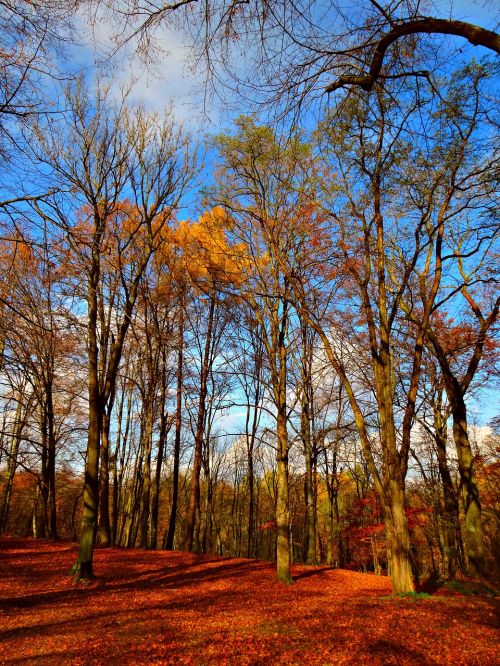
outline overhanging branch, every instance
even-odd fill
[[[422,19],[407,22],[394,26],[378,43],[374,53],[369,72],[362,75],[346,75],[340,77],[326,88],[326,93],[331,93],[343,87],[351,85],[360,87],[366,91],[370,91],[375,83],[379,79],[385,55],[389,47],[400,38],[408,35],[421,34],[448,34],[463,37],[476,46],[482,46],[500,55],[500,36],[493,31],[468,23],[456,20],[450,20],[427,17]]]

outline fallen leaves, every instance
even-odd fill
[[[188,553],[97,548],[94,568],[99,580],[89,586],[75,586],[66,574],[75,557],[76,547],[42,541],[0,538],[0,663],[75,664],[442,664],[496,664],[498,600],[490,597],[449,597],[391,598],[388,578],[325,567],[294,567],[295,583],[289,587],[276,582],[272,564],[251,560],[195,556]]]

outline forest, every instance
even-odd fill
[[[169,551],[187,566],[211,561],[207,556],[272,561],[277,582],[290,583],[314,564],[328,577],[341,570],[379,576],[372,589],[395,595],[418,594],[425,581],[474,581],[494,591],[500,576],[500,419],[498,393],[498,57],[500,40],[487,4],[456,5],[412,0],[315,1],[221,0],[165,4],[130,0],[6,0],[0,4],[0,340],[0,550],[16,543],[43,543],[58,558],[55,542],[79,544],[63,572],[72,583],[93,584],[96,559],[120,549],[120,562],[159,562],[150,551]],[[221,120],[194,130],[179,120],[174,106],[152,109],[113,80],[113,58],[125,55],[160,77],[169,34],[183,34],[187,72],[196,71],[206,114],[217,107]],[[106,57],[94,51],[92,65],[73,56],[84,26],[95,35],[105,25],[109,33]]]

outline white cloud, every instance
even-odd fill
[[[202,76],[194,73],[187,65],[189,61],[189,50],[184,44],[180,33],[172,28],[162,27],[155,28],[155,42],[161,47],[157,52],[156,62],[146,62],[137,53],[138,39],[134,38],[119,46],[116,35],[116,27],[107,16],[93,16],[91,24],[89,17],[82,13],[76,19],[80,45],[71,48],[66,66],[71,70],[75,68],[92,72],[102,71],[113,79],[112,91],[119,97],[123,88],[130,88],[129,100],[132,104],[143,105],[149,111],[161,111],[171,106],[176,121],[186,129],[195,132],[200,130],[211,131],[217,128],[220,118],[215,108],[208,108],[204,103],[204,84]]]
[[[215,424],[216,428],[222,431],[233,434],[240,432],[244,429],[245,420],[246,416],[246,412],[240,410],[238,411],[229,410],[225,415],[218,417]]]

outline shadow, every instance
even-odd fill
[[[438,663],[434,660],[428,659],[421,653],[415,650],[412,650],[405,646],[389,640],[380,639],[366,646],[366,652],[371,656],[378,658],[401,658],[401,661],[408,663],[425,666]],[[392,661],[382,661],[382,663],[397,663]]]
[[[101,593],[123,591],[137,591],[151,589],[159,590],[178,589],[185,587],[190,587],[200,582],[217,581],[221,579],[234,581],[244,573],[248,573],[260,568],[267,568],[267,562],[264,567],[259,567],[245,561],[229,564],[229,560],[224,561],[216,560],[206,560],[190,565],[179,565],[172,567],[144,571],[136,575],[132,572],[129,574],[130,580],[123,580],[123,574],[119,577],[119,582],[114,582],[112,578],[105,579],[97,577],[96,582],[87,587],[80,586],[62,590],[42,592],[20,596],[0,599],[0,610],[7,610],[27,608],[33,608],[53,603],[65,602],[73,600],[81,601],[96,594]],[[218,563],[208,569],[192,570],[197,566],[202,566],[208,563]]]
[[[96,627],[105,628],[120,628],[130,625],[130,617],[133,613],[134,625],[140,624],[141,619],[150,624],[154,612],[174,614],[178,611],[182,611],[193,608],[193,600],[189,598],[181,600],[164,600],[155,604],[150,604],[136,607],[130,606],[122,610],[109,609],[104,598],[102,604],[103,610],[98,612],[76,615],[70,619],[41,623],[28,626],[20,626],[10,629],[0,631],[0,643],[13,639],[17,640],[35,638],[45,635],[53,637],[59,633],[65,633],[73,627],[82,627],[82,624],[89,623],[92,629]],[[211,594],[196,600],[195,604],[197,613],[203,615],[219,603],[223,608],[228,598],[234,594],[231,590]],[[52,598],[56,603],[60,600],[55,593]],[[126,621],[121,625],[119,619],[122,615]],[[165,624],[162,629],[165,631]]]
[[[0,559],[2,559],[2,555],[10,560],[14,557],[17,558],[25,558],[31,557],[32,559],[34,555],[39,556],[43,556],[47,555],[51,556],[63,554],[71,552],[78,552],[73,550],[73,549],[68,547],[68,548],[64,550],[60,549],[48,550],[44,551],[40,550],[32,551],[17,552],[13,555],[10,551],[3,554],[0,549]]]
[[[444,581],[438,576],[434,574],[427,579],[417,587],[418,592],[426,593],[431,595],[436,593],[438,589],[442,587]]]
[[[316,568],[311,568],[300,572],[292,576],[294,581],[299,581],[297,580],[305,579],[316,576],[320,576],[328,572],[336,571],[335,567],[314,567]]]

